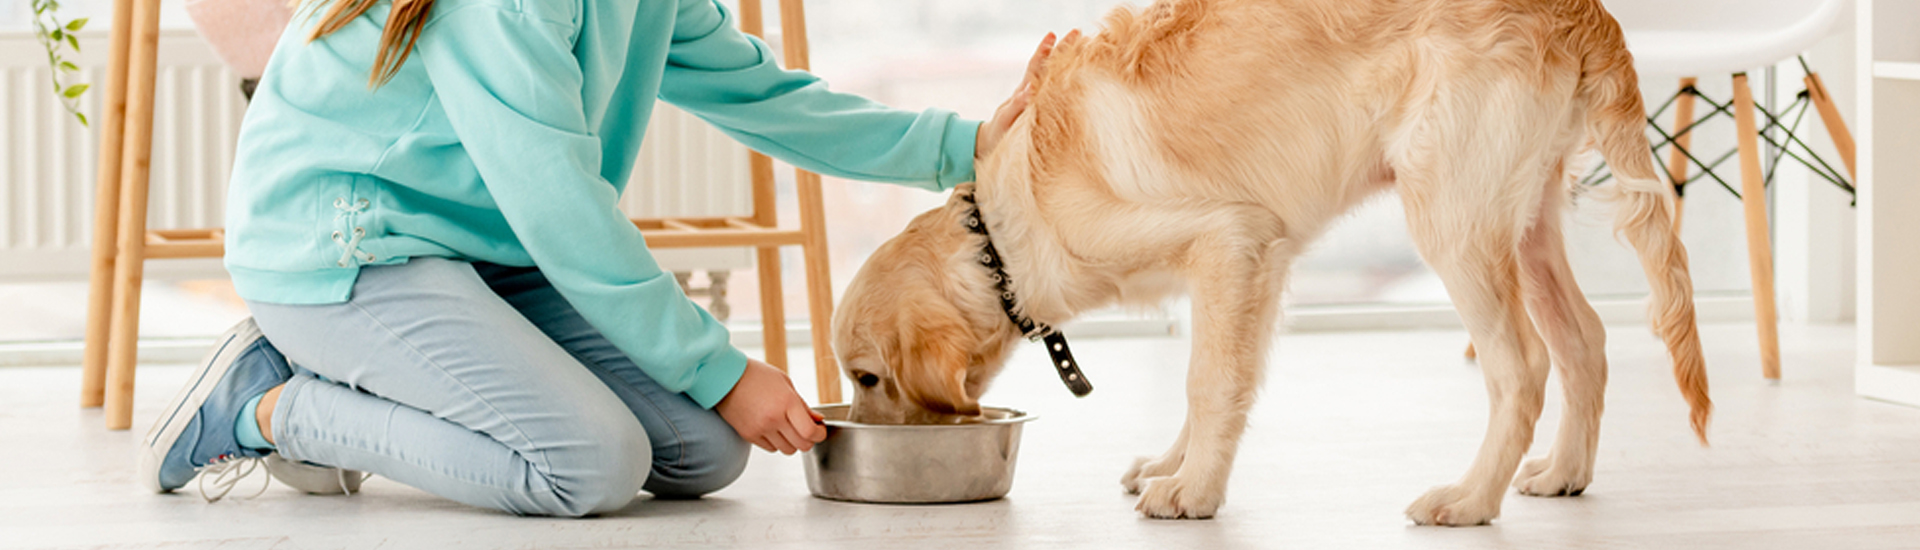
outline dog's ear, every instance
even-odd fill
[[[952,312],[917,311],[902,315],[899,335],[900,359],[895,378],[905,396],[929,410],[939,413],[974,416],[982,413],[978,401],[966,391],[971,357],[972,335]],[[936,308],[918,307],[911,309],[926,310]]]

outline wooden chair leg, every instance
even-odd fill
[[[1733,76],[1736,124],[1741,165],[1742,191],[1754,300],[1763,374],[1769,380],[1779,380],[1780,371],[1773,270],[1767,206],[1752,94],[1746,73],[1740,73]]]
[[[789,369],[787,336],[785,324],[784,299],[781,272],[780,248],[776,246],[766,246],[757,248],[757,268],[760,292],[765,360],[785,372]]]
[[[125,117],[128,53],[132,23],[132,17],[115,17],[112,26],[106,87],[100,110],[96,115],[100,124],[100,145],[98,149],[92,250],[81,400],[82,407],[99,407],[104,404],[107,373],[108,342],[112,317],[114,261],[117,250],[120,184],[120,166]],[[132,0],[115,0],[114,9],[117,14],[131,14]]]
[[[131,415],[138,345],[140,297],[143,274],[143,257],[122,242],[121,252],[115,267],[112,307],[113,311],[108,345],[107,378],[105,397],[105,424],[109,430],[125,430],[131,427]],[[124,227],[130,225],[124,218],[120,221]]]
[[[1849,171],[1849,176],[1858,181],[1855,157],[1855,143],[1852,135],[1840,114],[1818,73],[1809,72],[1804,79],[1811,99],[1817,109],[1835,147]]]
[[[841,403],[840,376],[836,358],[831,348],[831,331],[833,300],[830,273],[830,257],[827,246],[825,220],[820,176],[802,171],[797,179],[802,229],[805,235],[804,255],[811,335],[815,354],[816,383],[820,404]]]
[[[106,424],[109,429],[122,430],[130,428],[138,342],[139,312],[144,259],[158,36],[159,0],[136,0],[132,11],[135,28],[130,40],[126,120],[124,134],[118,236],[119,247],[115,268],[112,324],[110,329],[105,410]]]
[[[1671,184],[1675,186],[1676,191],[1675,208],[1673,224],[1676,233],[1681,226],[1684,209],[1684,197],[1678,194],[1679,187],[1687,180],[1689,161],[1687,153],[1690,148],[1691,131],[1682,131],[1694,122],[1694,105],[1696,97],[1693,93],[1683,93],[1677,100],[1674,123],[1674,132],[1680,132],[1674,136],[1674,147],[1669,154],[1668,170]],[[1697,82],[1696,77],[1686,77],[1681,79],[1679,85],[1682,90],[1695,86]]]
[[[797,170],[796,187],[799,202],[802,230],[805,234],[803,247],[809,306],[810,330],[814,347],[817,390],[820,404],[839,403],[841,399],[838,367],[831,345],[832,291],[830,272],[830,258],[826,241],[826,229],[820,175]],[[786,68],[804,71],[809,68],[809,50],[803,0],[780,0],[783,47]]]
[[[781,270],[780,248],[776,246],[757,247],[756,266],[759,280],[765,361],[785,372],[789,372],[788,343],[785,320],[783,284]],[[755,222],[768,228],[777,226],[777,198],[772,161],[768,156],[757,153],[749,153]],[[763,4],[758,0],[743,0],[737,4],[743,32],[758,37],[763,37]]]
[[[1675,234],[1680,231],[1684,217],[1684,207],[1685,201],[1684,196],[1676,195],[1674,203],[1674,217],[1673,222]]]

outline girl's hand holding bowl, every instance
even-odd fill
[[[796,452],[809,450],[828,435],[819,417],[797,393],[787,375],[776,368],[759,360],[749,359],[746,369],[730,393],[713,408],[745,440],[765,450],[790,455]]]

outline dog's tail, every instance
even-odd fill
[[[1587,135],[1611,169],[1616,184],[1597,190],[1596,196],[1610,199],[1619,207],[1614,227],[1637,251],[1652,291],[1649,305],[1652,327],[1668,346],[1678,387],[1690,408],[1692,428],[1703,445],[1707,442],[1705,431],[1711,412],[1707,378],[1697,331],[1687,253],[1673,226],[1676,192],[1656,174],[1644,130],[1646,121],[1636,73],[1617,24],[1593,1],[1594,16],[1583,24],[1585,32],[1573,33],[1581,39],[1582,75],[1577,94],[1585,102]]]

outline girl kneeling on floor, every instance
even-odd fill
[[[649,255],[639,230],[615,207],[657,97],[701,117],[756,150],[824,175],[945,189],[973,178],[973,159],[991,149],[1025,106],[1025,85],[984,125],[945,111],[905,112],[830,90],[813,74],[780,69],[767,45],[736,30],[731,13],[714,0],[310,0],[301,5],[277,45],[242,126],[228,199],[226,267],[254,317],[228,332],[157,421],[140,451],[141,480],[162,493],[261,461],[283,481],[309,492],[339,492],[367,471],[467,504],[522,514],[579,516],[621,509],[644,490],[659,498],[691,498],[726,487],[745,467],[748,443],[783,454],[808,449],[826,434],[783,373],[734,349],[723,326],[693,303]],[[1029,65],[1029,79],[1051,45],[1051,35]]]

